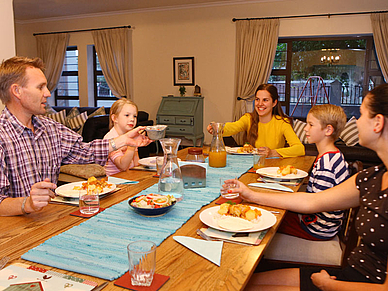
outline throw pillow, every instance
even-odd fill
[[[56,121],[65,125],[66,125],[66,111],[65,109],[57,113],[52,114],[48,114],[47,117],[52,119]]]
[[[359,143],[358,132],[357,126],[356,123],[357,119],[353,116],[352,117],[346,124],[344,129],[341,133],[340,135],[340,139],[344,141],[347,146],[353,146]]]
[[[296,134],[300,140],[303,144],[307,144],[308,143],[304,129],[306,125],[306,123],[300,120],[296,119],[293,123],[293,128]]]
[[[66,120],[67,126],[71,129],[75,131],[79,130],[83,125],[87,119],[88,118],[87,113],[86,111],[74,117],[70,118],[67,117]]]

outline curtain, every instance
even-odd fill
[[[371,13],[371,19],[374,41],[375,47],[378,60],[379,64],[385,80],[385,82],[388,82],[388,13]]]
[[[233,120],[236,121],[249,110],[251,106],[247,105],[253,103],[255,91],[259,85],[268,81],[272,68],[277,46],[279,31],[279,19],[265,19],[263,20],[245,20],[237,21],[236,26],[236,61],[235,92]],[[243,144],[244,132],[233,136],[238,144]]]
[[[66,33],[61,33],[59,34],[36,35],[37,47],[37,54],[43,61],[45,65],[45,74],[48,84],[47,86],[51,93],[56,89],[61,75],[65,58],[66,51],[69,41],[70,36]]]
[[[130,28],[119,28],[117,29],[111,29],[97,30],[92,32],[95,48],[98,56],[102,71],[107,82],[114,95],[117,97],[125,97],[131,99],[130,92],[129,78],[130,70],[130,42],[129,44],[130,36]]]

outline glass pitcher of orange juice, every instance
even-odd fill
[[[211,124],[213,131],[213,138],[210,146],[209,155],[209,166],[218,168],[221,167],[225,167],[226,165],[227,156],[222,134],[223,132],[224,124],[222,123],[218,123],[212,122]]]

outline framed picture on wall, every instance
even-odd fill
[[[182,86],[180,85],[194,86],[194,57],[174,57],[173,60],[174,82],[174,86]]]

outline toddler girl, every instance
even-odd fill
[[[110,130],[104,137],[104,139],[109,139],[117,137],[120,135],[124,134],[134,128],[137,122],[138,109],[136,104],[127,98],[121,98],[113,104],[110,110],[109,126]],[[137,147],[123,147],[110,153],[105,167],[106,175],[110,176],[119,172],[124,171],[138,165],[139,156]]]

